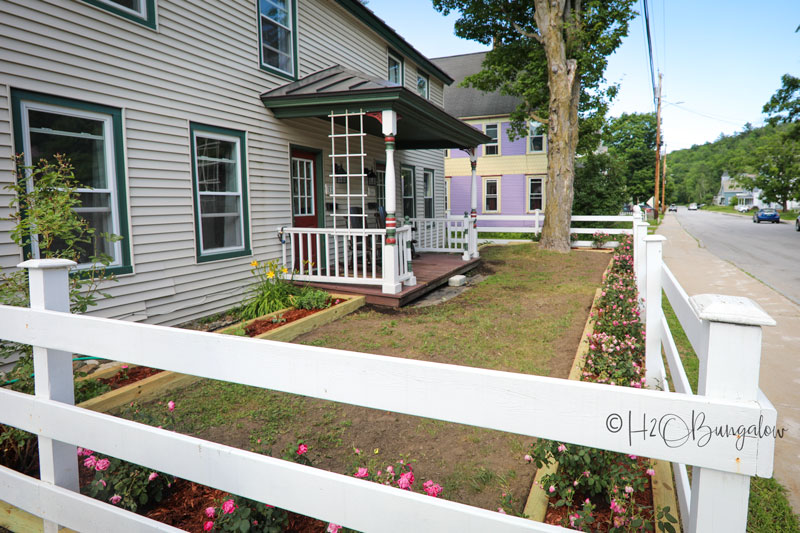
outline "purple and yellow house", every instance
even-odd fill
[[[460,83],[466,76],[479,72],[486,52],[432,59],[433,63],[452,77],[456,81],[444,89],[444,106],[446,111],[483,132],[495,141],[478,147],[476,151],[477,173],[477,215],[525,215],[543,212],[545,203],[545,183],[547,171],[547,135],[537,134],[536,125],[532,121],[528,136],[511,141],[509,137],[510,115],[519,103],[519,99],[496,92],[487,93],[471,88],[460,87]],[[465,150],[448,149],[445,157],[446,209],[453,216],[471,211],[470,199],[471,179],[470,155]],[[479,226],[503,226],[508,224],[483,218],[478,221]]]

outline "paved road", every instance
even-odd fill
[[[784,221],[780,224],[766,223],[754,224],[751,217],[705,211],[689,211],[684,207],[680,207],[676,217],[682,227],[712,253],[722,259],[730,262],[742,270],[772,287],[795,303],[800,304],[800,232],[795,231],[793,222]]]

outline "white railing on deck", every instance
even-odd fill
[[[751,426],[733,421],[713,428],[733,433],[738,446],[746,446],[755,440],[772,446],[764,451],[770,457],[759,457],[758,461],[772,461],[774,449],[773,435],[777,424],[777,412],[758,386],[761,343],[761,326],[776,324],[760,307],[749,299],[709,294],[689,297],[662,258],[662,236],[646,237],[648,224],[637,220],[634,226],[635,255],[646,328],[646,359],[648,384],[682,397],[694,396],[662,306],[662,289],[699,360],[698,397],[713,401],[751,401],[761,406],[766,416],[757,426],[758,437],[749,433],[736,437],[743,427],[746,432]],[[683,529],[690,532],[721,531],[744,531],[747,520],[747,500],[749,493],[749,477],[694,467],[691,485],[686,466],[679,461],[671,461]],[[699,418],[700,412],[691,418],[686,430],[693,435],[707,429],[698,430],[697,425],[709,425],[707,418]],[[707,502],[720,501],[721,508],[716,510]],[[662,350],[668,366],[663,365]],[[766,437],[760,432],[767,427]]]
[[[479,234],[494,233],[531,233],[536,234],[540,233],[545,219],[544,215],[540,212],[525,215],[478,215],[478,230]],[[596,227],[588,228],[571,228],[571,233],[579,235],[591,235],[598,231],[611,235],[632,234],[632,228],[615,228],[605,227],[603,223],[616,222],[623,222],[632,224],[634,220],[640,220],[632,215],[618,215],[598,216],[576,215],[571,218],[572,222],[597,222]],[[479,241],[486,242],[504,243],[513,242],[526,242],[526,239],[506,239],[481,236]],[[590,239],[581,239],[571,242],[572,246],[581,247],[590,247],[594,245]],[[606,243],[606,247],[615,247],[618,241],[612,240]],[[492,226],[480,225],[487,222],[496,223],[504,223],[500,226]]]
[[[35,396],[0,389],[0,422],[39,435],[42,481],[0,468],[0,499],[50,521],[81,531],[175,531],[170,527],[67,490],[78,490],[76,445],[238,495],[362,531],[416,531],[558,532],[564,529],[461,504],[417,494],[179,434],[73,406],[71,354],[78,353],[234,383],[439,420],[693,465],[694,473],[688,532],[744,531],[744,522],[735,521],[748,509],[738,493],[751,475],[772,476],[774,439],[711,435],[707,442],[694,433],[699,414],[707,427],[776,425],[776,411],[763,396],[747,393],[758,373],[760,328],[741,326],[719,330],[716,322],[703,317],[701,336],[715,341],[715,348],[701,358],[704,395],[620,387],[208,333],[69,314],[67,266],[53,259],[22,264],[30,269],[32,309],[0,306],[0,338],[34,346]],[[648,284],[660,282],[661,265],[650,262]],[[732,397],[717,389],[726,382],[744,397]],[[648,311],[661,318],[660,309],[650,301]],[[706,525],[707,517],[715,517],[719,530]],[[398,244],[403,243],[410,230],[402,229]],[[732,334],[735,344],[722,342]]]
[[[467,232],[469,219],[465,217],[454,217],[452,218],[408,218],[409,223],[413,229],[413,237],[416,241],[415,250],[419,252],[443,252],[447,253],[462,252],[467,249]]]
[[[399,281],[403,282],[410,279],[413,275],[411,270],[408,269],[412,259],[412,254],[410,244],[412,237],[412,230],[410,226],[397,228],[396,233],[396,239],[398,252],[397,256],[397,270],[399,277]]]

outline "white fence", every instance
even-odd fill
[[[412,228],[412,238],[416,240],[415,249],[420,252],[441,252],[445,253],[466,252],[468,247],[468,237],[469,217],[457,217],[455,218],[411,218],[407,219]]]
[[[708,351],[702,355],[701,395],[619,387],[214,334],[68,314],[67,261],[26,261],[31,273],[31,309],[0,306],[0,338],[34,345],[36,393],[32,396],[0,389],[0,422],[40,435],[41,482],[0,467],[0,499],[46,519],[47,531],[55,531],[55,522],[80,531],[175,531],[172,528],[77,494],[77,445],[176,476],[361,531],[557,532],[563,529],[373,483],[253,453],[75,407],[72,395],[71,353],[98,356],[161,369],[323,399],[644,456],[695,466],[688,531],[743,531],[747,496],[739,493],[752,475],[771,476],[774,447],[773,438],[745,438],[715,433],[716,428],[775,426],[776,411],[755,389],[760,348],[760,327],[731,321],[728,315],[700,314],[696,336]],[[651,316],[661,316],[651,300]],[[713,515],[715,528],[706,526]]]
[[[478,215],[478,232],[482,234],[491,233],[532,233],[537,234],[541,233],[545,218],[543,213],[537,210],[534,214],[520,215]],[[597,227],[589,228],[571,228],[571,233],[578,235],[591,235],[600,230],[609,235],[632,234],[632,229],[622,228],[612,228],[604,227],[602,223],[617,222],[632,223],[640,218],[634,215],[595,216],[581,215],[576,215],[571,217],[572,222],[596,222]],[[480,240],[484,242],[504,243],[513,242],[526,242],[526,240],[519,239],[487,238],[481,236]],[[594,243],[589,239],[579,239],[572,242],[572,246],[581,247],[591,247]],[[605,245],[611,247],[616,245],[616,241],[612,240]],[[488,226],[480,223],[503,224]]]

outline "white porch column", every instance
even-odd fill
[[[43,260],[28,260],[18,265],[19,268],[27,268],[29,276],[30,305],[31,309],[56,311],[70,313],[68,269],[76,266],[75,262],[62,259],[45,259]],[[35,397],[74,405],[74,388],[71,352],[50,349],[33,346]],[[79,491],[77,450],[75,445],[53,440],[39,435],[38,443],[41,480],[75,492]],[[58,529],[57,523],[44,520],[44,533],[56,533]]]
[[[476,152],[477,148],[474,147],[469,150],[471,170],[471,187],[470,191],[471,209],[470,215],[471,221],[469,232],[469,250],[471,258],[479,258],[479,253],[477,244],[478,240],[477,235],[477,213],[478,191],[476,167],[477,165],[477,157]]]
[[[387,233],[385,245],[383,249],[383,257],[382,264],[383,278],[382,293],[397,294],[402,290],[397,266],[399,259],[404,257],[404,250],[398,250],[396,239],[396,181],[394,157],[395,145],[395,136],[397,129],[397,116],[394,110],[384,110],[381,117],[382,131],[385,138],[386,163],[385,180],[386,208],[386,229]]]

